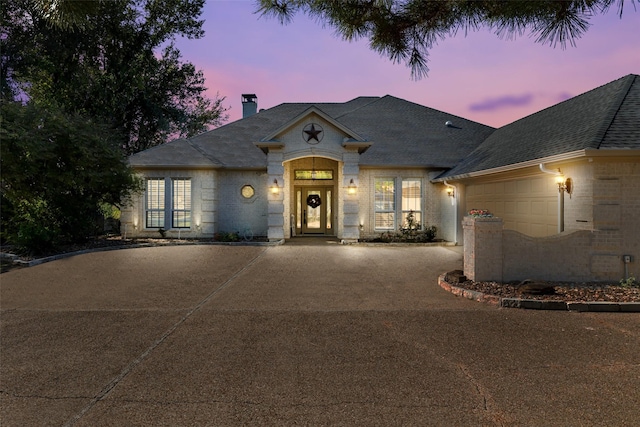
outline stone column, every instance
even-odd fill
[[[477,281],[502,281],[503,277],[503,222],[501,218],[493,217],[488,218],[482,217],[472,217],[468,216],[463,219],[464,243],[464,273],[470,280]]]
[[[359,223],[359,188],[356,188],[355,194],[349,194],[348,188],[352,181],[358,187],[359,163],[359,155],[357,151],[352,152],[348,152],[343,155],[343,162],[342,187],[340,190],[343,200],[343,223],[341,240],[345,243],[357,242],[360,236]]]
[[[270,149],[267,156],[268,165],[267,170],[268,180],[267,184],[268,198],[268,234],[267,236],[270,241],[275,241],[284,239],[284,192],[286,188],[284,179],[283,150]],[[277,185],[279,189],[278,193],[273,193],[270,188],[274,185],[274,180],[277,181]]]

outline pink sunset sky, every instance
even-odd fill
[[[591,28],[576,43],[578,47],[568,46],[565,50],[535,43],[527,34],[512,40],[502,40],[488,30],[484,30],[443,40],[429,53],[429,76],[417,81],[411,80],[410,69],[403,64],[396,64],[369,49],[367,40],[349,43],[337,37],[332,29],[299,14],[289,25],[281,25],[277,19],[257,16],[255,2],[248,0],[207,0],[203,13],[205,37],[199,40],[180,39],[177,44],[185,59],[204,72],[209,96],[227,97],[222,104],[229,109],[230,122],[242,117],[241,93],[256,93],[260,110],[288,102],[344,102],[359,96],[379,96],[390,95],[492,126],[499,127],[628,74],[640,72],[640,7],[626,0],[623,18],[619,18],[616,6],[606,14],[593,17]]]

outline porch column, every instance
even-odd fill
[[[285,185],[284,176],[283,153],[280,149],[275,150],[273,148],[269,150],[267,157],[268,164],[267,168],[268,180],[267,184],[268,198],[268,236],[269,241],[275,241],[284,239],[284,197]],[[276,185],[277,181],[278,192],[274,193],[271,188]]]
[[[341,191],[343,196],[343,223],[341,240],[346,243],[355,242],[360,238],[359,221],[359,188],[356,189],[354,194],[349,194],[349,186],[352,185],[351,180],[353,180],[353,184],[359,187],[358,177],[359,175],[359,155],[357,151],[352,152],[348,152],[343,155],[343,178]]]

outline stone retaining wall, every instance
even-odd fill
[[[556,281],[601,281],[616,282],[625,276],[622,253],[608,247],[604,247],[599,243],[607,240],[606,231],[590,231],[582,230],[546,237],[534,238],[512,230],[504,230],[502,218],[483,218],[465,217],[463,221],[464,237],[464,274],[470,279],[476,281],[499,281],[504,282],[528,279]]]

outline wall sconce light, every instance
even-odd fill
[[[558,186],[558,189],[560,193],[564,192],[565,191],[570,195],[571,195],[573,188],[572,178],[565,178],[563,174],[561,173],[559,169],[558,168],[558,173],[555,178],[555,181]]]
[[[446,191],[448,196],[451,197],[455,197],[455,192],[453,187],[447,187]]]
[[[352,195],[356,194],[357,188],[356,184],[355,184],[353,179],[351,179],[349,184],[348,187],[348,194]]]
[[[133,226],[134,230],[137,230],[138,228],[138,223],[137,218],[134,222]]]
[[[271,191],[271,193],[275,195],[279,193],[279,188],[277,179],[275,179],[274,178],[273,183],[270,187]]]

